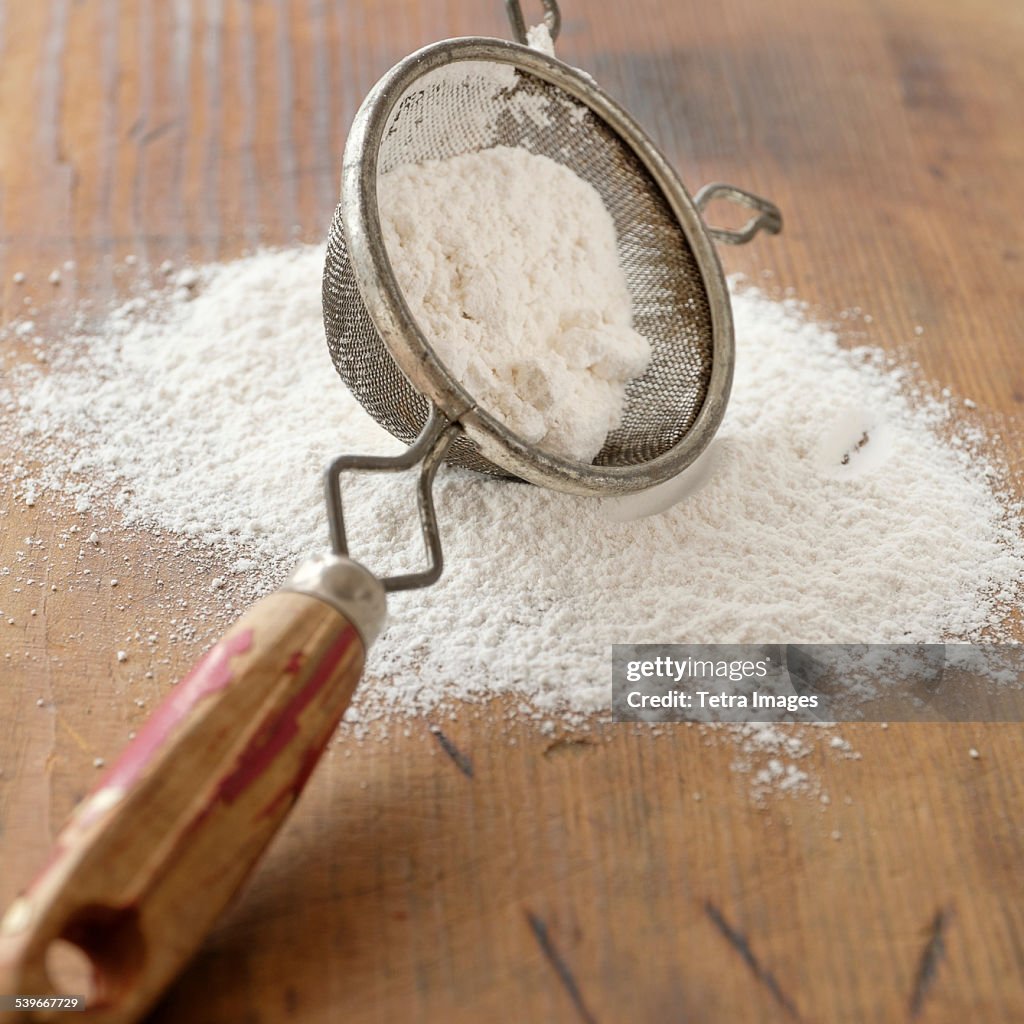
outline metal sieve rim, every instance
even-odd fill
[[[587,495],[620,495],[643,490],[674,477],[694,461],[711,441],[723,418],[733,379],[735,355],[732,315],[722,267],[710,235],[694,203],[670,164],[629,114],[582,72],[529,47],[499,39],[467,37],[436,42],[406,57],[387,72],[364,99],[351,127],[343,157],[341,214],[352,271],[364,305],[390,355],[414,388],[428,398],[450,422],[458,422],[485,458],[512,475],[558,491]],[[592,111],[635,154],[660,191],[681,228],[692,251],[709,304],[712,330],[712,367],[705,400],[690,430],[668,451],[646,463],[618,466],[585,464],[550,454],[524,441],[479,406],[439,360],[404,299],[384,243],[377,199],[377,176],[379,152],[391,111],[412,84],[424,74],[459,61],[488,61],[515,66],[565,91]]]

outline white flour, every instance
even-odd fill
[[[378,191],[385,241],[407,303],[445,365],[482,406],[529,442],[557,454],[589,464],[622,417],[626,382],[644,371],[650,359],[650,345],[631,327],[632,307],[625,276],[618,263],[614,223],[596,190],[563,165],[519,147],[497,147],[444,160],[401,166],[378,179]]]
[[[725,423],[686,500],[649,518],[623,522],[623,506],[442,469],[436,486],[446,559],[445,575],[435,588],[392,598],[390,625],[376,646],[350,718],[365,721],[412,713],[436,713],[450,701],[512,696],[522,712],[571,725],[608,708],[609,646],[613,641],[776,642],[928,640],[1004,636],[1004,617],[1020,597],[1024,563],[1020,508],[999,493],[998,474],[977,451],[985,437],[952,415],[953,403],[907,399],[908,383],[875,352],[843,352],[834,331],[806,319],[798,305],[742,291],[734,295],[738,356],[735,386]],[[325,350],[319,296],[323,251],[312,247],[273,252],[203,269],[161,304],[147,293],[106,319],[36,347],[50,364],[9,369],[2,424],[21,460],[6,467],[6,498],[50,509],[96,545],[117,543],[109,505],[125,524],[179,536],[217,577],[212,587],[183,597],[172,636],[186,636],[207,607],[230,610],[275,585],[298,558],[327,544],[319,472],[335,451],[395,451],[399,445],[373,423],[340,384]],[[344,482],[354,555],[380,571],[410,566],[422,556],[415,534],[411,480],[365,476]],[[762,784],[799,789],[807,779],[792,763],[812,746],[777,725],[744,728],[739,765],[754,770],[749,751],[772,751]],[[129,662],[156,638],[123,644]],[[652,508],[677,497],[661,493]],[[132,582],[121,572],[119,594]]]

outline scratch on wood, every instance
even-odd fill
[[[473,765],[469,757],[457,748],[438,726],[430,725],[430,730],[443,750],[466,777],[472,779],[474,775]]]
[[[767,989],[782,1009],[794,1020],[800,1020],[799,1014],[794,1004],[788,997],[771,971],[762,965],[754,953],[746,936],[727,922],[720,910],[710,901],[706,901],[704,907],[706,914],[715,926],[730,944],[739,954],[757,981]]]
[[[558,754],[579,754],[595,748],[593,741],[585,738],[563,737],[553,741],[545,747],[542,754],[546,759]]]
[[[526,914],[529,925],[545,957],[555,971],[573,1003],[581,1020],[588,1024],[596,1024],[596,1019],[584,1002],[581,991],[571,970],[553,943],[546,924],[542,919],[531,911],[527,910]]]
[[[909,1002],[909,1009],[911,1018],[917,1017],[922,1009],[927,995],[934,981],[940,964],[945,954],[944,936],[951,914],[948,909],[940,907],[936,912],[929,926],[927,939],[920,957]]]
[[[178,118],[172,118],[150,129],[139,137],[138,144],[144,147],[154,142],[172,129],[178,126],[179,122]]]
[[[59,724],[71,737],[84,754],[92,756],[93,750],[90,746],[76,730],[68,723],[64,717],[58,714],[57,719]]]

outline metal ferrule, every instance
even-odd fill
[[[369,648],[379,635],[386,620],[386,594],[380,581],[362,565],[346,557],[332,554],[321,554],[302,562],[287,579],[281,589],[308,595],[324,601],[339,611],[359,633],[365,647]]]

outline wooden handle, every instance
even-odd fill
[[[94,982],[88,1009],[74,1020],[110,1024],[137,1020],[157,998],[199,946],[208,929],[247,876],[296,799],[349,702],[363,669],[365,650],[358,632],[332,605],[305,594],[278,591],[253,606],[180,683],[64,826],[46,866],[0,922],[0,993],[39,995],[55,991],[46,971],[47,950],[59,938],[78,946],[92,962]],[[31,1011],[13,1019],[36,1022],[65,1019],[49,1011]]]

